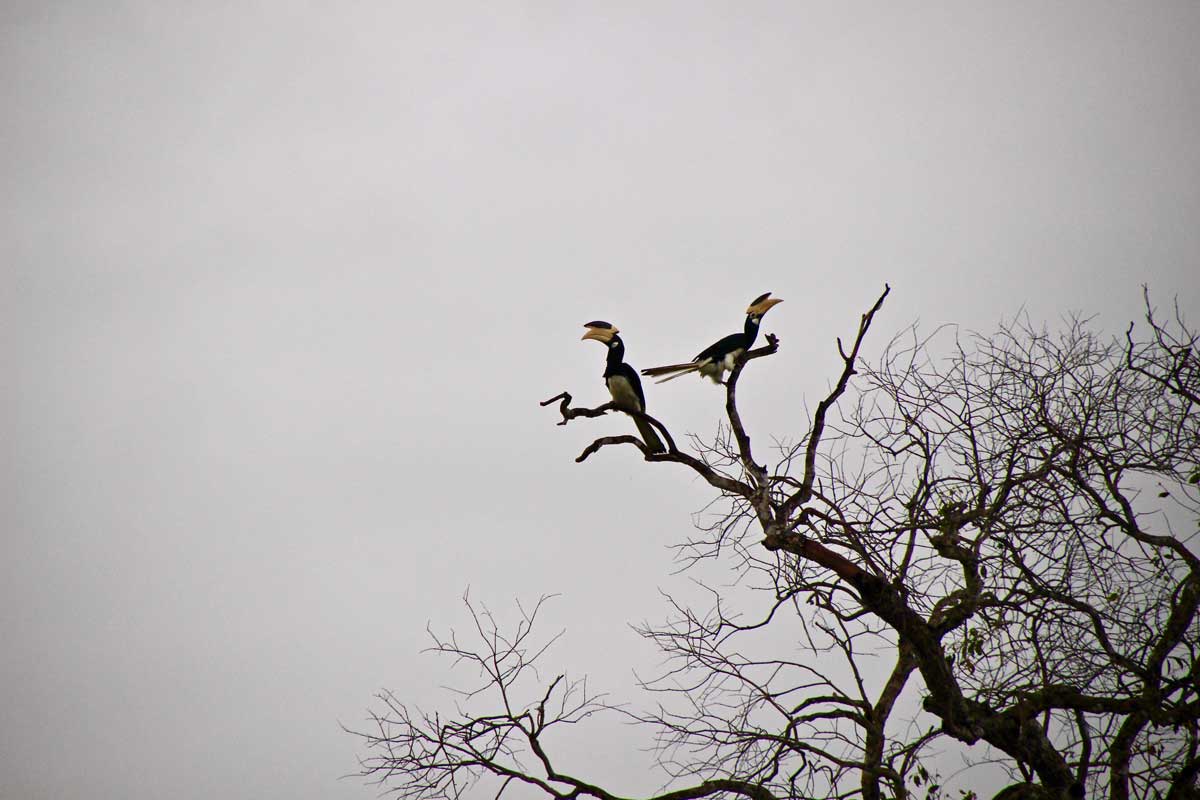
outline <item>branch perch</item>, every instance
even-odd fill
[[[548,406],[560,400],[559,410],[563,418],[557,425],[564,426],[572,419],[579,417],[601,417],[609,411],[617,410],[614,400],[593,408],[579,407],[573,408],[569,406],[573,398],[569,392],[565,391],[538,404],[544,407]]]

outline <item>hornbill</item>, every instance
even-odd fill
[[[655,382],[660,383],[697,371],[703,376],[707,376],[720,385],[724,373],[733,368],[737,359],[752,346],[757,336],[761,319],[770,308],[783,301],[777,298],[770,298],[769,292],[758,297],[748,306],[743,332],[726,336],[700,352],[691,362],[643,369],[641,374],[652,377],[665,376]]]
[[[588,330],[580,340],[593,339],[605,344],[608,350],[605,369],[603,376],[615,406],[621,410],[645,413],[645,399],[641,383],[636,370],[624,361],[624,345],[615,326],[605,321],[594,321],[584,324]],[[651,424],[643,419],[634,416],[634,421],[650,452],[664,452],[666,448]]]

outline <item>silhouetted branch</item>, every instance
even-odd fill
[[[588,445],[579,456],[575,459],[577,463],[581,463],[605,446],[621,444],[630,444],[636,447],[648,458],[652,458],[652,455],[642,440],[638,437],[630,435],[618,435],[598,438]]]
[[[833,390],[819,402],[813,419],[811,431],[805,454],[804,469],[800,488],[781,506],[780,521],[785,523],[799,507],[810,500],[816,475],[816,457],[825,428],[827,414],[846,390],[851,377],[856,374],[855,364],[864,338],[876,313],[881,307],[890,292],[890,286],[885,283],[885,289],[868,312],[862,315],[858,331],[850,354],[845,353],[841,338],[837,337],[837,346],[844,363],[843,370]]]
[[[1178,332],[1173,332],[1157,320],[1149,295],[1148,287],[1143,286],[1145,318],[1153,333],[1153,342],[1151,347],[1138,347],[1131,336],[1135,326],[1131,321],[1126,331],[1125,362],[1130,369],[1149,378],[1171,392],[1195,404],[1200,405],[1200,357],[1197,353],[1198,337],[1188,332],[1177,303],[1175,307],[1175,325]]]
[[[778,351],[779,339],[773,334],[767,334],[766,338],[768,345],[748,351],[738,358],[725,380],[726,396],[726,414],[737,444],[743,467],[755,486],[761,488],[766,485],[765,476],[766,467],[756,464],[751,451],[750,439],[744,428],[736,403],[736,392],[737,382],[745,366],[750,360],[771,355]]]
[[[711,485],[727,493],[749,497],[753,490],[745,483],[721,474],[704,462],[678,449],[673,437],[660,421],[644,413],[619,409],[611,402],[593,408],[572,408],[570,404],[572,397],[567,391],[539,403],[544,407],[559,401],[559,410],[564,419],[558,425],[565,425],[568,421],[577,417],[597,417],[613,410],[619,410],[636,418],[643,419],[653,425],[663,436],[667,449],[664,453],[652,453],[640,439],[631,435],[608,436],[595,439],[576,459],[576,463],[581,463],[604,447],[613,445],[628,444],[635,446],[647,461],[679,463],[690,468]],[[762,355],[769,355],[775,351],[771,345],[760,349]]]
[[[573,398],[571,394],[565,391],[538,404],[544,407],[550,405],[557,401],[561,401],[559,407],[562,419],[557,425],[564,426],[571,420],[577,417],[586,417],[591,418],[603,416],[610,411],[619,410],[615,402],[610,401],[594,408],[577,407],[573,408],[569,406]]]
[[[563,426],[576,417],[585,417],[592,418],[602,416],[611,411],[618,411],[634,418],[642,420],[653,426],[662,436],[669,452],[677,449],[672,436],[663,423],[651,416],[642,412],[619,408],[613,400],[594,408],[577,407],[573,408],[569,405],[573,397],[565,391],[538,404],[544,407],[560,401],[559,410],[563,418],[557,425]],[[581,463],[591,452],[586,452],[575,460]],[[644,454],[649,455],[650,451],[644,447],[640,447]]]

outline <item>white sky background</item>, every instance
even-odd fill
[[[1174,294],[1200,323],[1200,5],[1193,3],[760,4],[95,3],[8,2],[0,12],[0,333],[3,385],[0,401],[0,798],[372,798],[377,791],[337,777],[355,769],[359,745],[337,726],[359,723],[378,688],[433,705],[443,665],[419,653],[426,623],[461,623],[463,589],[507,614],[513,599],[560,591],[544,630],[569,629],[550,661],[632,700],[630,668],[656,659],[625,625],[666,615],[658,590],[685,590],[667,546],[683,538],[707,493],[680,470],[640,463],[632,451],[608,450],[581,466],[572,460],[594,435],[633,431],[627,419],[581,420],[564,429],[536,402],[567,388],[589,405],[604,401],[601,347],[579,340],[582,322],[601,317],[620,325],[636,367],[682,360],[742,324],[744,306],[764,290],[785,298],[763,327],[782,337],[781,354],[748,370],[740,397],[756,440],[803,433],[803,414],[835,374],[834,336],[848,336],[887,280],[894,289],[867,347],[871,353],[912,320],[988,329],[1023,306],[1036,321],[1081,311],[1115,334],[1139,314],[1141,283],[1165,306]],[[568,748],[584,776],[629,793],[656,788],[630,730],[609,725]],[[715,387],[690,379],[648,388],[648,404],[677,434],[713,432],[722,400]]]

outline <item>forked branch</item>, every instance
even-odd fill
[[[645,421],[658,431],[666,442],[668,451],[673,451],[677,449],[673,438],[663,423],[651,416],[642,412],[619,408],[614,400],[593,408],[569,406],[573,395],[565,391],[538,404],[545,407],[559,401],[559,410],[563,418],[557,425],[564,426],[575,417],[585,417],[592,418],[602,416],[610,411],[620,411],[636,419]],[[589,455],[604,444],[624,443],[626,437],[604,437],[615,441],[597,440],[590,449],[578,458],[576,462],[581,462]],[[647,457],[652,453],[643,445],[641,449]]]

